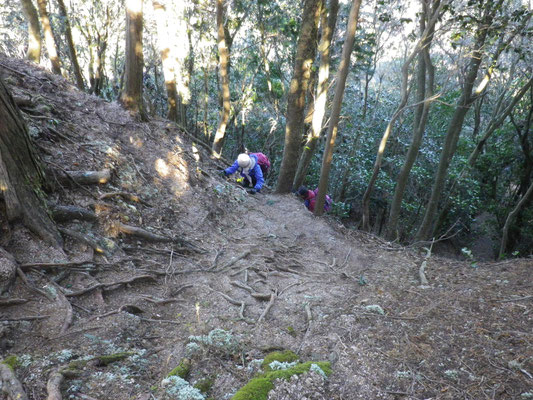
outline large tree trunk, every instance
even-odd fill
[[[41,23],[43,29],[46,47],[51,64],[53,73],[61,75],[61,65],[51,24],[49,18],[47,8],[48,3],[47,0],[37,0]]]
[[[277,193],[287,193],[291,191],[294,178],[297,166],[304,124],[305,98],[308,90],[308,86],[311,73],[312,64],[315,57],[320,5],[323,0],[305,0],[300,36],[298,41],[294,68],[289,91],[286,119],[285,139],[284,148],[276,190]]]
[[[358,18],[361,0],[353,0],[348,19],[348,24],[339,67],[337,74],[336,85],[336,89],[333,101],[331,115],[328,130],[320,177],[318,192],[315,205],[314,214],[318,216],[322,215],[323,211],[328,184],[329,176],[337,132],[339,119],[345,87],[347,76],[349,71],[350,59],[355,39],[355,33],[357,28]]]
[[[415,116],[413,124],[413,134],[411,144],[409,148],[403,165],[398,176],[390,210],[389,219],[387,226],[387,237],[395,240],[398,236],[397,227],[403,199],[410,172],[416,160],[422,140],[428,118],[431,99],[433,95],[435,70],[430,57],[430,47],[434,32],[434,27],[430,31],[425,41],[422,46],[423,48],[418,57],[416,102],[418,103],[415,109]],[[423,10],[420,20],[420,28],[422,35],[426,28],[426,21],[429,17],[429,12],[427,3],[423,0],[422,2]],[[433,10],[438,8],[441,0],[436,0]]]
[[[63,0],[56,0],[59,8],[60,14],[62,16],[65,27],[65,32],[66,40],[68,45],[70,61],[71,61],[73,71],[78,89],[84,91],[84,82],[81,71],[78,61],[77,55],[74,43],[72,36],[71,26],[69,20],[67,10]]]
[[[230,115],[230,98],[229,75],[229,65],[230,61],[229,50],[226,42],[227,38],[225,33],[224,24],[224,0],[216,0],[216,16],[218,39],[218,45],[220,64],[220,75],[222,94],[222,106],[219,125],[216,132],[212,148],[215,157],[221,157],[223,142]]]
[[[34,152],[26,126],[18,109],[4,84],[2,79],[0,79],[0,133],[0,191],[5,202],[8,222],[22,221],[24,225],[50,244],[61,248],[62,240],[54,224],[44,209],[44,200],[39,196],[41,186],[44,181],[44,176],[39,164],[37,156]]]
[[[25,16],[28,22],[28,47],[27,58],[33,62],[38,63],[40,62],[41,52],[41,33],[40,29],[39,16],[36,9],[33,4],[31,0],[21,0]]]
[[[125,78],[124,89],[121,95],[120,100],[124,107],[134,113],[138,113],[142,120],[147,120],[142,102],[143,80],[143,44],[142,40],[143,24],[143,0],[127,0],[126,5],[126,51]]]
[[[318,84],[316,92],[316,99],[314,103],[314,109],[311,127],[305,144],[304,145],[298,164],[296,175],[293,182],[293,187],[297,188],[302,185],[318,143],[322,130],[322,126],[326,108],[326,104],[329,81],[330,53],[331,43],[336,24],[339,5],[338,0],[330,0],[329,15],[324,5],[321,18],[322,35],[319,48],[321,63],[319,69]]]

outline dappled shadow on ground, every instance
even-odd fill
[[[230,181],[224,181],[215,174],[223,166],[166,120],[138,123],[116,105],[78,92],[63,81],[21,61],[1,59],[8,83],[17,96],[30,96],[37,105],[26,108],[25,115],[46,166],[74,170],[113,169],[112,180],[104,185],[60,187],[48,196],[52,202],[98,210],[97,222],[71,221],[60,225],[101,242],[106,252],[99,253],[86,243],[66,237],[66,256],[53,252],[21,228],[13,229],[1,244],[16,257],[28,281],[17,280],[6,297],[29,300],[21,304],[2,307],[1,346],[3,356],[17,355],[15,373],[31,399],[44,399],[50,371],[63,370],[62,396],[125,399],[176,398],[172,384],[163,379],[178,365],[189,365],[186,381],[193,385],[203,383],[204,398],[227,399],[254,376],[262,359],[273,350],[291,349],[304,361],[330,361],[333,373],[325,380],[315,373],[275,385],[271,399],[302,399],[306,386],[315,389],[305,398],[330,399],[525,399],[533,384],[532,260],[517,260],[476,265],[437,257],[430,257],[426,271],[429,285],[421,288],[417,272],[426,254],[393,246],[373,236],[347,229],[333,217],[315,218],[295,197],[266,192],[252,197]],[[140,228],[169,240],[153,241],[112,228],[118,223]],[[106,195],[121,192],[137,196]],[[212,340],[215,331],[223,340]]]

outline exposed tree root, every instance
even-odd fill
[[[109,255],[107,251],[95,240],[83,234],[70,229],[64,228],[57,228],[63,234],[71,237],[81,242],[86,244],[90,247],[94,249],[97,253],[102,254]]]
[[[273,305],[276,298],[277,298],[276,294],[272,293],[270,296],[270,300],[269,302],[262,313],[258,319],[256,323],[259,324],[266,316]]]
[[[6,394],[9,399],[18,400],[28,400],[26,393],[25,393],[21,384],[16,377],[10,367],[2,362],[0,362],[0,368],[1,388],[3,393]]]
[[[33,286],[28,280],[26,276],[20,267],[17,267],[17,274],[27,288],[34,292],[35,292],[48,299],[53,301],[53,299],[50,294],[44,291]]]
[[[89,210],[76,206],[50,205],[52,216],[55,222],[63,222],[75,220],[75,219],[87,221],[97,221],[97,215],[93,212]]]
[[[64,375],[56,370],[50,373],[49,378],[47,384],[47,391],[48,393],[47,400],[62,400],[61,389],[60,391],[60,386],[64,380]]]
[[[0,299],[0,306],[8,306],[24,304],[30,300],[18,298],[10,298],[8,299]]]
[[[117,222],[113,223],[113,228],[118,232],[129,235],[151,242],[173,242],[175,239],[168,237],[154,234],[144,229],[128,225],[122,223],[117,221]]]
[[[241,260],[247,257],[252,253],[249,250],[245,252],[237,257],[233,258],[218,270],[216,271],[218,272],[222,272],[231,267],[236,263]]]
[[[89,264],[95,264],[99,265],[101,263],[96,263],[92,261],[80,261],[76,262],[71,262],[49,263],[44,262],[42,263],[36,263],[20,264],[19,266],[22,271],[28,271],[35,268],[36,269],[48,270],[56,268],[60,268],[73,267]]]
[[[153,207],[153,205],[143,200],[136,195],[130,193],[124,192],[109,192],[111,193],[106,193],[100,196],[98,200],[102,200],[114,197],[122,197],[123,199],[142,204],[148,207]]]
[[[99,288],[103,288],[104,289],[109,288],[113,286],[132,283],[139,280],[150,280],[154,281],[156,279],[151,275],[139,275],[141,276],[136,276],[125,280],[108,283],[98,283],[94,285],[84,289],[74,292],[64,294],[68,297],[80,296],[84,294],[88,293]]]
[[[9,318],[9,317],[0,316],[0,321],[27,321],[36,320],[45,319],[49,317],[49,315],[35,315],[33,316],[25,316]]]
[[[69,171],[61,170],[62,173],[58,174],[56,177],[59,182],[60,183],[66,186],[72,184],[72,182],[79,185],[84,185],[105,184],[110,180],[111,176],[111,169],[104,169],[100,171]]]

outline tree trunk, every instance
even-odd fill
[[[167,96],[168,111],[167,118],[172,121],[177,121],[177,90],[175,70],[175,59],[172,55],[172,52],[170,40],[170,33],[168,28],[167,11],[165,5],[158,1],[154,0],[153,5],[155,12],[157,27],[157,34],[159,49],[161,56],[164,77]]]
[[[41,35],[39,19],[38,13],[31,0],[21,0],[23,8],[28,24],[28,48],[27,57],[29,60],[38,64],[40,62],[41,52]]]
[[[298,40],[294,69],[289,92],[286,119],[285,139],[284,148],[276,190],[277,193],[287,193],[291,191],[294,178],[298,162],[299,150],[303,132],[305,105],[305,98],[307,93],[312,64],[315,57],[320,5],[323,0],[305,0],[300,36]]]
[[[319,69],[318,83],[311,128],[301,154],[298,165],[296,175],[293,182],[293,188],[297,188],[302,185],[318,143],[322,130],[322,126],[326,108],[327,95],[329,83],[330,52],[331,42],[337,19],[339,5],[338,0],[330,0],[330,5],[329,14],[324,6],[321,18],[322,34],[319,48],[321,63]]]
[[[522,198],[518,203],[514,209],[510,212],[507,218],[502,231],[502,237],[499,255],[500,258],[504,256],[507,247],[508,235],[511,224],[520,212],[524,207],[526,203],[530,200],[533,194],[533,184],[531,184],[526,192]]]
[[[382,160],[387,142],[396,121],[403,113],[408,100],[408,86],[409,76],[408,78],[409,67],[416,55],[422,51],[430,35],[434,30],[435,25],[440,14],[440,5],[434,11],[429,22],[422,33],[420,38],[413,51],[405,62],[402,67],[402,98],[399,105],[388,124],[381,140],[374,166],[373,173],[371,177],[367,188],[363,196],[362,205],[362,230],[368,230],[370,226],[369,215],[370,198],[381,167]]]
[[[223,142],[227,127],[230,113],[230,98],[229,75],[229,67],[230,57],[228,47],[226,41],[226,37],[224,27],[224,0],[216,0],[216,17],[218,40],[218,45],[220,64],[220,73],[222,97],[222,107],[220,115],[220,121],[214,139],[212,150],[215,157],[221,157]]]
[[[0,188],[5,202],[8,221],[13,222],[21,220],[25,226],[51,245],[61,248],[62,240],[54,224],[45,210],[43,199],[39,196],[41,186],[44,181],[44,177],[37,156],[34,152],[26,126],[18,109],[4,84],[0,78],[0,119],[2,123],[0,127]]]
[[[57,50],[54,36],[48,14],[47,7],[48,3],[47,0],[37,0],[41,23],[43,29],[46,47],[51,64],[53,73],[56,74],[61,75],[60,60]]]
[[[139,115],[143,121],[147,119],[144,109],[142,100],[143,82],[143,44],[142,40],[143,24],[143,0],[127,0],[126,5],[126,49],[125,72],[125,79],[124,88],[120,100],[124,107],[130,111]]]
[[[387,230],[387,237],[392,240],[398,238],[397,226],[404,194],[410,172],[416,160],[422,140],[426,125],[434,89],[434,83],[435,69],[431,61],[430,54],[430,47],[434,32],[434,28],[430,30],[426,40],[422,45],[423,49],[418,56],[417,81],[417,88],[416,101],[418,104],[415,110],[415,116],[413,124],[413,137],[403,165],[398,176],[396,185],[391,205]],[[423,1],[423,10],[420,22],[420,27],[421,35],[425,31],[426,25],[426,21],[429,17],[428,13],[427,4]],[[439,7],[440,0],[436,0],[434,9]]]
[[[430,198],[426,206],[426,210],[421,224],[416,235],[415,240],[420,241],[426,240],[433,234],[434,228],[434,218],[447,176],[448,167],[455,152],[464,121],[466,115],[476,98],[482,93],[488,82],[488,78],[481,83],[475,94],[473,93],[474,85],[484,53],[484,46],[488,33],[487,26],[490,26],[493,16],[501,4],[502,0],[499,0],[499,4],[490,3],[487,7],[484,15],[478,26],[478,29],[475,34],[475,43],[472,51],[462,92],[453,115],[449,123],[437,171],[436,172]]]
[[[65,32],[66,40],[68,45],[70,61],[71,61],[73,71],[78,89],[84,91],[84,82],[80,67],[79,65],[76,51],[72,36],[71,27],[68,16],[67,10],[63,0],[56,0],[59,8],[60,14],[62,16],[65,27]]]
[[[353,0],[349,14],[345,41],[343,47],[341,58],[336,80],[336,89],[333,101],[326,142],[326,146],[323,158],[317,197],[315,205],[314,214],[318,216],[322,215],[323,211],[328,184],[329,176],[337,132],[339,119],[346,82],[350,64],[350,58],[354,44],[360,6],[362,0]]]

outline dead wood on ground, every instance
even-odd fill
[[[11,368],[6,364],[0,361],[0,376],[2,385],[1,386],[2,392],[7,395],[7,397],[11,399],[22,400],[28,400],[28,398],[20,382],[19,382]]]

